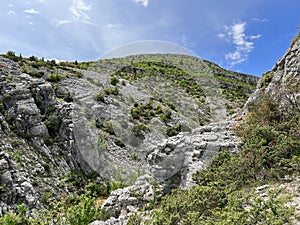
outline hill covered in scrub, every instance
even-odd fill
[[[286,54],[271,71],[261,78],[224,69],[214,63],[192,56],[169,54],[139,55],[88,62],[64,62],[58,63],[34,57],[24,58],[9,52],[0,57],[0,162],[1,182],[0,209],[1,215],[0,224],[203,224],[283,224],[296,219],[299,208],[297,191],[299,167],[299,41],[296,40]]]

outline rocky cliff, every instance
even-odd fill
[[[180,168],[180,174],[186,177],[178,179],[183,183],[178,187],[192,187],[194,184],[190,176],[198,170],[203,169],[206,162],[222,149],[230,150],[228,152],[233,152],[241,150],[242,144],[230,129],[237,119],[233,117],[226,122],[210,123],[209,125],[194,129],[191,133],[183,133],[167,139],[161,144],[149,155],[150,163],[154,163],[155,169],[152,174],[157,178],[164,177],[170,177],[175,174],[167,172],[176,170]],[[270,104],[261,100],[268,96],[277,108],[270,108],[270,114],[264,116],[269,117],[274,117],[282,127],[287,126],[286,133],[290,128],[293,138],[299,138],[300,130],[299,116],[300,98],[300,38],[294,40],[291,46],[283,56],[270,71],[266,72],[258,83],[256,91],[251,95],[246,104],[244,115],[249,111],[251,112],[253,104]],[[142,207],[138,203],[144,204],[153,201],[158,197],[156,191],[160,189],[151,183],[147,177],[140,177],[136,184],[125,189],[116,191],[112,193],[103,206],[104,209],[112,213],[113,217],[105,222],[100,221],[96,221],[91,224],[95,225],[116,224],[125,224],[129,217],[130,224],[148,224],[147,222],[154,214],[156,219],[160,218],[159,214],[168,218],[165,222],[172,225],[171,218],[175,218],[181,213],[176,214],[176,206],[167,204],[176,204],[176,199],[178,200],[177,204],[181,204],[180,197],[185,201],[184,194],[173,194],[170,199],[166,198],[159,203],[165,206],[167,211],[155,211],[151,206],[145,211],[138,211]],[[295,209],[294,214],[290,214],[292,217],[291,224],[298,224],[297,216],[300,214],[299,187],[299,178],[291,176],[285,171],[282,179],[276,182],[272,181],[270,185],[266,185],[255,188],[255,192],[251,194],[253,198],[259,199],[260,203],[265,202],[266,206],[268,201],[270,199],[278,204],[277,200],[274,196],[274,193],[279,193],[287,201],[284,206]],[[293,146],[292,150],[296,156],[293,163],[299,165],[299,142]],[[176,182],[173,179],[172,185],[164,185],[161,189],[168,192]],[[190,199],[185,203],[193,205],[192,190],[186,193]],[[255,205],[255,200],[251,199],[252,203],[246,207],[246,211],[252,210]],[[280,219],[275,219],[276,216],[271,218],[268,222],[281,224]],[[269,214],[261,220],[267,223]],[[184,203],[178,211],[184,211]],[[216,174],[218,169],[211,168]],[[257,222],[261,219],[257,213]],[[171,212],[174,217],[167,217]],[[252,147],[254,153],[255,149],[255,143]],[[246,220],[251,224],[250,220],[248,216]],[[163,221],[153,219],[152,222]],[[262,182],[268,182],[262,180],[266,179],[261,176]],[[242,217],[236,222],[241,223]],[[215,221],[207,224],[213,224],[218,223]],[[234,221],[234,217],[227,221]],[[254,186],[260,183],[255,181]],[[249,191],[253,184],[248,186]],[[286,216],[291,212],[286,211]],[[294,121],[288,121],[290,117]],[[266,126],[262,122],[260,126]],[[299,174],[297,168],[295,174]],[[258,210],[264,211],[263,207]],[[141,195],[134,195],[138,192]],[[263,112],[258,114],[263,116]],[[262,117],[260,121],[265,121]],[[282,132],[281,127],[278,132]],[[229,162],[227,166],[232,166]],[[240,117],[243,121],[244,116]],[[278,209],[282,206],[277,205]],[[279,129],[275,127],[271,129]],[[196,194],[196,198],[200,197]],[[250,204],[245,202],[245,205]]]
[[[18,205],[25,204],[32,214],[35,209],[48,208],[50,204],[66,195],[76,195],[82,193],[85,185],[92,181],[99,186],[107,186],[107,182],[117,182],[127,186],[134,184],[137,177],[142,176],[137,182],[143,187],[141,196],[150,191],[149,179],[158,185],[164,193],[169,193],[172,188],[187,188],[195,185],[192,179],[192,174],[203,167],[216,153],[223,149],[233,152],[240,150],[241,142],[230,129],[232,122],[227,119],[234,113],[239,111],[248,97],[254,90],[258,78],[225,70],[215,64],[193,57],[177,55],[148,55],[85,63],[66,63],[57,64],[53,61],[46,61],[33,56],[27,59],[17,56],[12,51],[0,57],[0,164],[1,182],[0,213],[4,214],[10,210],[16,210]],[[113,215],[118,216],[123,209],[141,200],[133,196],[122,200],[129,202],[117,210],[113,208]],[[111,205],[108,200],[104,207]],[[120,196],[115,193],[111,196]]]
[[[26,218],[40,219],[46,224],[87,224],[98,218],[106,221],[94,221],[92,225],[107,224],[141,224],[139,217],[149,219],[158,212],[156,208],[159,204],[163,205],[162,199],[176,195],[171,194],[173,189],[183,189],[191,199],[195,190],[202,190],[194,176],[196,172],[208,166],[213,157],[224,151],[237,155],[243,148],[243,141],[232,129],[238,122],[244,120],[245,109],[250,111],[253,104],[266,95],[272,96],[279,105],[284,118],[288,118],[284,114],[294,115],[299,103],[299,51],[300,42],[298,38],[270,72],[265,73],[255,89],[259,78],[223,69],[215,64],[198,58],[181,55],[143,55],[81,63],[63,62],[59,64],[32,56],[25,59],[10,52],[0,57],[0,178],[1,184],[0,209],[1,215],[7,215],[10,210],[20,213],[20,204],[27,207]],[[298,181],[292,178],[286,177],[293,182],[286,185],[288,190],[294,190]],[[298,210],[296,194],[293,205]],[[291,132],[295,136],[299,130],[295,128]],[[264,191],[272,186],[264,186]],[[229,167],[235,167],[228,162]],[[141,211],[144,206],[147,210]]]
[[[298,36],[292,43],[290,47],[286,52],[282,58],[278,60],[273,68],[269,71],[263,74],[262,78],[258,84],[257,89],[251,96],[248,101],[254,101],[258,98],[264,93],[268,94],[274,97],[283,103],[284,103],[284,96],[286,100],[290,99],[292,101],[296,101],[299,95],[299,84],[300,62],[300,41]]]
[[[41,215],[46,218],[44,209],[52,211],[51,218],[44,223],[75,223],[67,218],[70,213],[79,218],[75,212],[80,206],[82,198],[90,204],[85,198],[96,200],[88,208],[101,207],[101,216],[106,222],[96,221],[91,224],[126,224],[131,215],[142,215],[146,218],[150,218],[154,209],[148,203],[159,204],[159,199],[170,194],[173,189],[189,189],[198,187],[193,175],[207,166],[214,156],[223,150],[232,153],[240,152],[243,145],[242,139],[236,136],[232,128],[238,122],[244,119],[244,115],[251,105],[266,95],[272,96],[279,104],[284,114],[293,114],[299,106],[299,93],[300,43],[299,39],[294,41],[291,47],[269,72],[265,73],[257,85],[258,77],[226,70],[213,63],[198,58],[181,55],[143,55],[81,63],[63,62],[59,64],[34,57],[23,58],[10,52],[0,57],[0,192],[0,213],[5,216],[9,210],[18,212],[18,207],[23,204],[27,207],[26,218],[37,218]],[[89,219],[75,224],[89,224],[93,218],[89,213]],[[57,206],[65,204],[75,211],[69,211]],[[297,181],[293,181],[291,188],[297,186]],[[142,208],[148,206],[147,211],[139,212]],[[300,130],[294,129],[292,134],[296,134]],[[58,219],[56,214],[62,215]]]

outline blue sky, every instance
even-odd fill
[[[200,57],[217,63],[223,67],[230,69],[260,76],[264,72],[272,68],[276,61],[282,56],[289,46],[292,39],[298,32],[297,27],[300,23],[300,0],[287,0],[283,1],[275,0],[23,0],[0,0],[0,52],[4,53],[11,50],[26,56],[34,55],[39,57],[61,59],[72,61],[76,60],[81,61],[96,60],[113,48],[130,42],[146,40],[158,40],[172,42],[185,47]]]

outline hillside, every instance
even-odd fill
[[[0,57],[0,137],[1,194],[0,199],[1,225],[13,220],[12,224],[94,224],[148,224],[196,224],[206,220],[208,224],[217,224],[212,218],[217,218],[220,225],[226,219],[233,221],[240,217],[245,221],[256,214],[243,213],[243,206],[252,201],[254,194],[246,196],[244,192],[263,184],[274,185],[286,176],[292,179],[290,188],[298,184],[293,177],[297,176],[299,165],[299,107],[298,103],[299,61],[299,41],[295,41],[282,60],[258,82],[257,77],[223,69],[214,63],[191,56],[167,54],[141,55],[87,62],[65,62],[57,63],[34,57],[24,58],[9,52]],[[294,212],[274,198],[269,207],[278,207],[279,218],[271,214],[270,219],[288,220]],[[244,116],[244,106],[246,102],[248,115]],[[233,201],[237,196],[241,196],[241,202]],[[255,210],[266,212],[269,208],[262,210],[257,206]],[[293,97],[278,99],[285,95]],[[108,220],[103,222],[93,220]]]
[[[245,108],[245,115],[241,122],[237,123],[233,128],[242,141],[243,145],[239,152],[221,151],[213,157],[209,165],[195,174],[193,178],[197,185],[188,190],[177,190],[148,205],[141,211],[132,213],[127,224],[250,224],[299,224],[300,206],[299,194],[300,136],[300,78],[299,73],[300,41],[299,36],[293,40],[291,46],[284,55],[271,70],[265,73],[259,83],[256,90],[247,101]],[[95,221],[94,225],[101,224]]]

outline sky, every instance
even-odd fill
[[[73,61],[86,61],[97,60],[111,50],[128,43],[152,40],[174,43],[185,48],[201,58],[212,61],[225,68],[259,76],[273,67],[278,59],[281,58],[290,45],[291,41],[299,32],[297,28],[300,23],[300,0],[158,0],[9,0],[0,0],[0,53],[11,51],[26,57],[33,55],[40,58]]]

